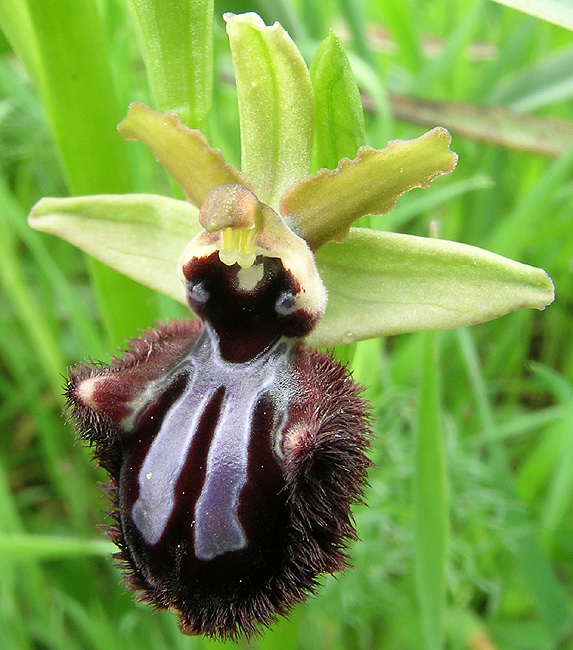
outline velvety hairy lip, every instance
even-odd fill
[[[356,538],[349,507],[361,498],[369,462],[365,454],[369,436],[367,408],[347,371],[329,355],[305,348],[303,338],[318,323],[324,310],[324,295],[312,261],[287,265],[279,254],[270,256],[256,248],[257,234],[198,237],[180,263],[189,304],[201,320],[164,323],[128,343],[126,352],[108,365],[82,365],[71,370],[67,390],[69,409],[81,436],[94,445],[96,459],[109,472],[114,524],[109,534],[119,547],[118,557],[126,572],[126,582],[144,601],[176,613],[182,632],[232,639],[255,634],[316,590],[318,575],[345,569],[347,540]],[[250,196],[232,187],[233,195],[257,209]],[[240,244],[240,253],[222,250]]]

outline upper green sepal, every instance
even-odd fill
[[[292,183],[310,172],[314,119],[313,94],[309,71],[302,56],[284,28],[278,23],[268,27],[256,13],[237,15],[228,13],[224,15],[230,43],[238,95],[242,156],[242,171],[251,183],[258,198],[276,210],[281,196]]]

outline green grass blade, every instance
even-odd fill
[[[490,100],[492,104],[499,104],[510,107],[518,111],[527,112],[538,110],[564,100],[570,100],[573,95],[573,80],[570,73],[573,62],[573,47],[568,47],[527,67],[511,77],[507,82],[500,84],[492,94]]]
[[[176,111],[182,122],[207,134],[209,116],[211,108],[213,79],[213,0],[178,0],[167,2],[160,0],[127,0],[146,69],[150,87],[156,104],[154,108],[162,112]]]
[[[2,242],[2,252],[0,256],[0,283],[12,305],[15,313],[31,340],[35,341],[39,364],[42,368],[56,395],[61,392],[62,375],[65,370],[66,364],[57,341],[41,307],[34,296],[21,268],[18,258],[17,239],[10,226],[7,214],[11,214],[17,209],[4,184],[0,178],[0,212],[4,215],[0,219],[0,238]]]
[[[26,618],[32,611],[34,617],[45,622],[48,618],[49,605],[45,597],[47,585],[39,566],[32,562],[23,567],[15,567],[9,558],[1,554],[0,559],[0,621],[3,625],[2,632],[3,643],[12,637],[14,643],[13,647],[5,646],[10,650],[25,650],[36,647]],[[17,507],[10,490],[8,476],[2,462],[0,462],[0,531],[21,537],[21,533],[23,526]]]
[[[420,72],[412,89],[418,97],[443,79],[449,79],[458,67],[457,63],[463,56],[463,52],[478,28],[483,11],[484,0],[474,0],[466,11],[463,17],[456,25],[449,36],[444,48],[438,57],[425,63]]]
[[[372,65],[376,64],[372,51],[369,47],[366,38],[366,23],[363,11],[363,3],[357,2],[350,0],[340,0],[340,5],[342,13],[346,20],[349,28],[352,34],[354,47],[356,51],[362,59]]]
[[[401,65],[405,66],[414,73],[420,70],[423,63],[421,48],[421,36],[419,32],[419,25],[415,14],[405,0],[395,0],[391,2],[378,2],[378,9],[385,25],[393,36],[398,47],[398,59]]]
[[[539,494],[549,481],[555,468],[560,450],[563,448],[567,431],[557,422],[545,432],[538,444],[532,450],[520,466],[516,480],[518,494],[525,502],[533,504]]]
[[[107,54],[107,47],[100,16],[94,0],[47,0],[39,4],[30,0],[27,4],[33,30],[33,38],[40,56],[40,63],[37,71],[38,87],[69,183],[74,193],[111,192],[127,191],[132,185],[130,170],[125,144],[117,134],[116,126],[123,115],[123,108],[118,106]],[[31,44],[26,43],[24,55]]]
[[[546,631],[557,644],[569,619],[569,609],[565,592],[557,580],[550,564],[538,541],[535,525],[530,515],[519,500],[514,507],[507,513],[506,529],[514,531],[514,542],[513,553],[517,569],[521,574],[532,599],[536,604],[544,622]],[[495,434],[496,427],[493,409],[489,398],[472,336],[467,329],[456,330],[457,338],[470,379],[481,422],[486,452],[491,455],[492,464],[500,486],[507,494],[517,500],[515,483],[510,472],[505,452]]]
[[[40,535],[16,534],[0,534],[0,553],[3,558],[7,558],[13,561],[27,561],[66,559],[72,557],[85,556],[89,557],[96,556],[110,556],[116,549],[112,542],[102,539],[87,539]]]
[[[49,0],[38,2],[21,3],[22,11],[27,11],[30,18],[31,32],[14,22],[9,24],[8,38],[22,50],[17,52],[26,63],[37,57],[39,63],[31,72],[36,81],[71,191],[75,194],[116,193],[130,191],[133,184],[125,144],[116,132],[116,126],[123,115],[123,109],[118,106],[107,51],[106,40],[95,0]],[[96,263],[90,264],[104,323],[112,341],[118,346],[155,318],[156,311],[152,293]],[[7,10],[0,4],[1,17],[6,17]]]
[[[436,333],[425,333],[418,413],[418,429],[416,445],[414,496],[414,529],[415,535],[414,558],[414,569],[416,589],[421,615],[421,623],[426,650],[440,650],[444,643],[444,616],[446,592],[446,571],[448,555],[449,523],[449,502],[447,484],[447,472],[441,415],[440,378]]]
[[[14,234],[28,250],[41,275],[49,283],[55,299],[65,312],[65,316],[69,317],[70,325],[77,339],[78,346],[87,357],[104,358],[106,351],[102,335],[87,313],[76,290],[71,283],[71,279],[67,277],[50,254],[42,237],[29,228],[24,212],[10,194],[0,178],[0,209],[7,223],[4,228],[10,227]],[[46,312],[39,307],[37,298],[33,297],[33,303],[36,313],[33,327],[41,327]],[[55,392],[59,394],[63,379],[60,376],[57,383],[52,382]],[[55,338],[54,332],[48,332],[48,323],[43,323],[46,337]],[[63,364],[61,351],[57,351],[58,364]],[[10,272],[20,274],[17,263],[16,268]],[[24,291],[30,291],[27,279]],[[54,341],[51,346],[58,349],[58,342]],[[65,365],[61,365],[59,372],[63,372]],[[52,379],[57,378],[52,369]],[[56,355],[52,352],[55,360]]]
[[[39,72],[40,62],[40,55],[36,46],[33,27],[25,0],[0,0],[0,27],[10,42],[14,50],[18,52],[27,68],[31,77],[36,78]]]
[[[562,419],[558,425],[562,430],[562,443],[558,452],[556,465],[554,469],[547,497],[543,509],[540,521],[540,528],[542,539],[550,549],[555,541],[555,537],[560,525],[565,522],[570,511],[573,500],[573,400],[571,400],[567,407]]]
[[[514,205],[511,211],[504,217],[488,239],[487,244],[488,249],[510,257],[518,256],[525,243],[532,244],[537,239],[539,230],[547,218],[548,208],[555,196],[557,191],[570,177],[573,166],[573,146],[565,155],[552,162],[534,184],[524,192]],[[516,238],[516,232],[521,235]]]

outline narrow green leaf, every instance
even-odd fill
[[[552,23],[559,25],[568,29],[573,30],[573,7],[570,0],[493,0],[496,2],[521,11]]]
[[[553,476],[550,483],[548,495],[542,511],[540,525],[542,538],[549,547],[555,540],[555,535],[561,524],[565,521],[573,503],[573,473],[571,469],[573,465],[573,429],[570,425],[573,421],[573,399],[567,406],[564,416],[558,425],[563,431],[562,443],[557,456]]]
[[[3,11],[10,41],[17,47],[17,54],[28,65],[32,66],[30,73],[37,87],[63,167],[72,194],[120,193],[132,190],[133,185],[126,146],[117,135],[115,126],[124,112],[118,105],[101,17],[95,0],[26,0],[19,12],[25,19],[22,25],[13,19],[12,11]],[[90,260],[88,265],[96,290],[100,310],[110,341],[118,345],[155,318],[156,309],[150,292]]]
[[[3,213],[0,219],[0,239],[2,243],[2,252],[0,256],[0,286],[10,302],[12,310],[31,340],[37,344],[37,371],[44,373],[54,390],[54,394],[59,394],[62,381],[61,377],[65,369],[65,361],[57,342],[52,331],[43,318],[42,311],[19,262],[20,244],[9,224],[11,220],[7,213],[16,210],[16,205],[12,200],[2,178],[0,181],[0,207]]]
[[[416,589],[421,615],[421,624],[426,650],[442,650],[444,637],[444,621],[446,573],[449,527],[449,513],[446,464],[441,417],[440,382],[436,332],[424,333],[424,349],[420,390],[416,447],[414,494],[414,526],[415,534],[414,557],[414,570]]]
[[[195,206],[200,207],[208,194],[213,188],[226,183],[237,183],[249,188],[249,184],[235,167],[226,163],[220,150],[211,148],[201,132],[184,126],[175,113],[160,114],[141,103],[131,103],[127,117],[120,123],[118,128],[122,136],[129,140],[138,140],[149,146],[158,160],[182,188],[188,198]]]
[[[185,247],[194,236],[202,231],[198,221],[198,210],[187,202],[154,195],[134,195],[101,195],[63,199],[46,198],[37,203],[30,214],[29,223],[35,229],[59,236],[105,264],[144,285],[186,304],[184,293],[179,277],[178,260]]]
[[[257,14],[250,13],[241,15],[225,14],[235,73],[239,105],[242,155],[242,171],[252,184],[259,199],[276,209],[280,198],[286,189],[296,180],[309,173],[311,160],[313,133],[313,96],[309,72],[299,51],[284,29],[277,23],[267,28]]]
[[[320,170],[315,174],[302,179],[290,187],[281,199],[280,212],[288,220],[292,221],[294,230],[302,235],[313,250],[332,240],[343,241],[352,223],[362,216],[373,214],[382,214],[391,210],[399,196],[416,187],[428,187],[431,181],[438,176],[453,171],[458,157],[448,149],[451,141],[449,133],[444,128],[435,128],[417,139],[408,141],[393,140],[382,151],[362,146],[354,160],[342,159],[335,170]]]
[[[40,535],[14,534],[0,534],[0,555],[4,558],[26,562],[42,560],[66,559],[70,557],[87,556],[108,556],[117,549],[112,542],[102,539],[79,539],[63,537]]]
[[[358,148],[365,143],[364,119],[360,94],[346,55],[339,39],[332,30],[319,48],[310,68],[315,100],[315,132],[314,167],[334,169],[342,157],[355,158]]]
[[[573,95],[573,80],[571,76],[571,68],[573,64],[573,47],[566,47],[539,60],[535,60],[531,65],[518,71],[502,83],[498,84],[488,99],[489,104],[507,106],[519,112],[531,112],[562,101],[570,100]]]
[[[343,244],[331,243],[316,252],[317,265],[328,292],[329,300],[325,317],[308,339],[315,346],[328,346],[370,338],[407,332],[461,327],[493,319],[517,309],[528,308],[542,309],[553,300],[553,285],[544,271],[508,259],[475,247],[448,241],[355,228]]]
[[[173,0],[166,2],[159,0],[127,0],[137,35],[150,86],[157,107],[161,112],[176,110],[182,122],[188,126],[208,132],[208,121],[211,104],[213,77],[213,0]]]

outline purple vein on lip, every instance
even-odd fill
[[[194,524],[196,557],[201,560],[210,560],[225,553],[246,548],[248,541],[237,514],[240,493],[247,480],[249,450],[252,434],[253,413],[262,395],[270,392],[282,379],[290,347],[285,341],[280,341],[250,361],[243,363],[228,362],[220,357],[217,337],[207,324],[185,362],[191,367],[187,387],[166,415],[141,467],[138,478],[139,494],[132,511],[132,519],[148,545],[156,544],[165,532],[176,505],[176,487],[193,441],[200,432],[201,417],[216,392],[224,387],[224,395],[208,453],[205,480],[195,506]]]

